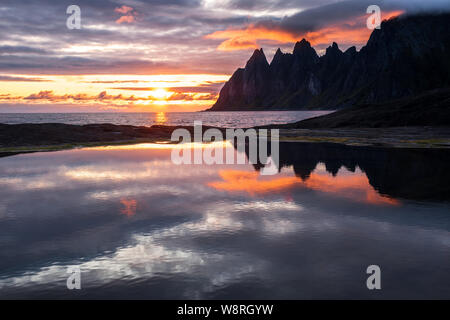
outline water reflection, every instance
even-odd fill
[[[120,202],[123,206],[123,208],[120,212],[130,217],[136,214],[137,201],[133,199],[121,199]]]
[[[167,122],[167,118],[165,113],[163,112],[158,112],[156,115],[155,124],[158,125],[162,125],[166,123]]]
[[[450,159],[447,152],[379,149],[289,143],[280,145],[281,166],[279,174],[274,176],[259,176],[260,165],[173,165],[170,159],[171,149],[181,146],[150,144],[19,155],[0,159],[0,295],[5,298],[43,297],[48,298],[374,298],[450,298],[449,278],[450,222],[447,186]],[[367,290],[365,268],[371,264],[380,264],[383,274],[383,291],[375,293]],[[82,291],[66,290],[67,266],[78,265],[82,272]]]
[[[397,149],[366,147],[357,147],[334,144],[302,143],[281,143],[280,148],[280,165],[281,169],[285,167],[292,168],[296,176],[300,178],[307,184],[323,189],[337,189],[341,185],[353,186],[360,189],[367,184],[365,180],[381,195],[393,198],[403,198],[419,200],[450,200],[450,154],[450,149]],[[323,175],[325,171],[337,179],[328,178]],[[262,164],[254,164],[255,170],[261,170]],[[321,172],[321,177],[316,176],[318,168]],[[343,178],[350,175],[354,178]]]
[[[340,172],[341,176],[331,176],[326,172],[324,167],[319,165],[313,172],[303,179],[299,179],[296,177],[271,177],[261,176],[256,172],[251,172],[231,170],[225,170],[218,172],[223,180],[209,183],[209,185],[218,190],[225,190],[231,192],[240,192],[245,191],[250,195],[263,194],[277,192],[287,192],[289,189],[302,187],[330,193],[343,197],[351,198],[355,201],[363,201],[374,204],[383,204],[398,205],[399,201],[380,194],[376,192],[360,169],[353,172],[344,169]]]

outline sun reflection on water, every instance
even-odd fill
[[[167,118],[164,112],[158,112],[156,115],[155,124],[160,125],[165,124],[167,122]]]

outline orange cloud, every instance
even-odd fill
[[[226,40],[219,45],[218,49],[222,51],[244,50],[249,49],[255,49],[259,48],[259,47],[255,39],[251,39],[247,38],[246,40],[245,36],[243,37],[237,37]]]
[[[395,10],[397,11],[386,12],[388,13],[383,13],[382,18],[385,20],[389,20],[393,18],[397,17],[405,13],[405,11],[403,10]]]
[[[260,24],[251,24],[243,29],[232,29],[217,31],[204,37],[211,39],[226,39],[219,45],[217,49],[223,51],[240,50],[258,48],[262,46],[257,41],[267,40],[279,43],[293,43],[303,38],[307,39],[312,45],[330,45],[333,41],[341,44],[358,45],[363,45],[368,39],[372,31],[366,27],[367,14],[355,18],[350,21],[343,21],[339,23],[327,26],[318,30],[306,32],[295,32],[288,30],[284,30],[278,25],[269,28]],[[383,13],[382,18],[386,20],[397,17],[405,12],[401,10]]]
[[[168,101],[209,101],[216,100],[218,96],[217,94],[203,94],[175,92],[166,99]]]
[[[270,40],[281,43],[297,42],[298,36],[292,34],[285,31],[270,29],[263,27],[253,25],[249,25],[246,29],[230,29],[222,31],[217,31],[205,37],[209,39],[229,39],[224,41],[219,45],[218,50],[227,51],[236,50],[240,50],[259,47],[257,43],[258,40]]]
[[[129,96],[121,94],[113,95],[109,94],[105,91],[100,92],[98,95],[91,95],[84,93],[57,95],[51,90],[45,90],[22,97],[14,97],[9,94],[0,94],[0,101],[9,101],[14,100],[18,102],[21,101],[26,101],[35,103],[48,102],[67,102],[65,101],[92,103],[98,102],[107,104],[112,102],[123,103],[127,103],[155,101],[183,101],[187,102],[196,101],[215,101],[219,95],[215,93],[203,93],[177,92],[167,91],[163,89],[158,90],[166,93],[160,96],[154,94],[157,90],[150,90],[147,87],[145,91],[149,91],[151,94],[144,97],[131,95]]]
[[[0,94],[0,101],[3,100],[19,100],[24,98],[21,96],[13,96],[10,94]]]
[[[370,36],[372,30],[368,29],[366,25],[367,16],[361,16],[353,21],[329,26],[316,31],[307,32],[302,36],[305,38],[314,46],[319,45],[328,45],[333,42],[350,45],[358,44],[362,45],[366,43]],[[404,13],[404,11],[393,11],[382,14],[385,21],[396,17]]]

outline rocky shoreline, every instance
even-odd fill
[[[40,151],[50,151],[80,147],[119,144],[130,144],[148,142],[166,142],[170,141],[171,134],[174,129],[182,127],[159,126],[157,125],[150,127],[122,125],[104,124],[74,125],[55,123],[49,123],[45,124],[16,124],[12,125],[0,124],[0,153],[16,153]],[[189,130],[194,129],[191,127],[184,127]]]
[[[0,124],[0,154],[4,155],[40,151],[52,151],[82,147],[124,144],[151,143],[172,143],[171,134],[175,129],[183,128],[193,133],[194,128],[187,126],[169,126],[155,125],[151,127],[143,127],[123,125],[101,124],[79,125],[55,124],[20,124],[12,125]],[[334,143],[357,146],[376,146],[406,148],[450,148],[450,127],[405,127],[383,128],[350,128],[316,129],[285,128],[280,126],[280,142],[299,142]],[[211,127],[203,127],[204,131]]]
[[[325,129],[280,129],[280,141],[293,142],[313,142],[322,143],[320,142],[335,143],[354,146],[367,146],[401,148],[450,148],[450,128],[442,127],[395,127],[391,128],[347,128]]]

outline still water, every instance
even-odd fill
[[[272,299],[334,298],[450,298],[450,193],[449,186],[450,152],[443,150],[417,150],[346,147],[330,144],[281,143],[280,147],[281,171],[273,176],[260,175],[261,165],[173,165],[170,157],[173,146],[156,144],[91,148],[55,152],[24,154],[0,158],[0,298],[90,298],[217,299],[263,298]],[[381,290],[369,291],[366,286],[368,265],[378,265],[381,269]],[[81,290],[67,290],[68,266],[78,266],[81,271]]]

